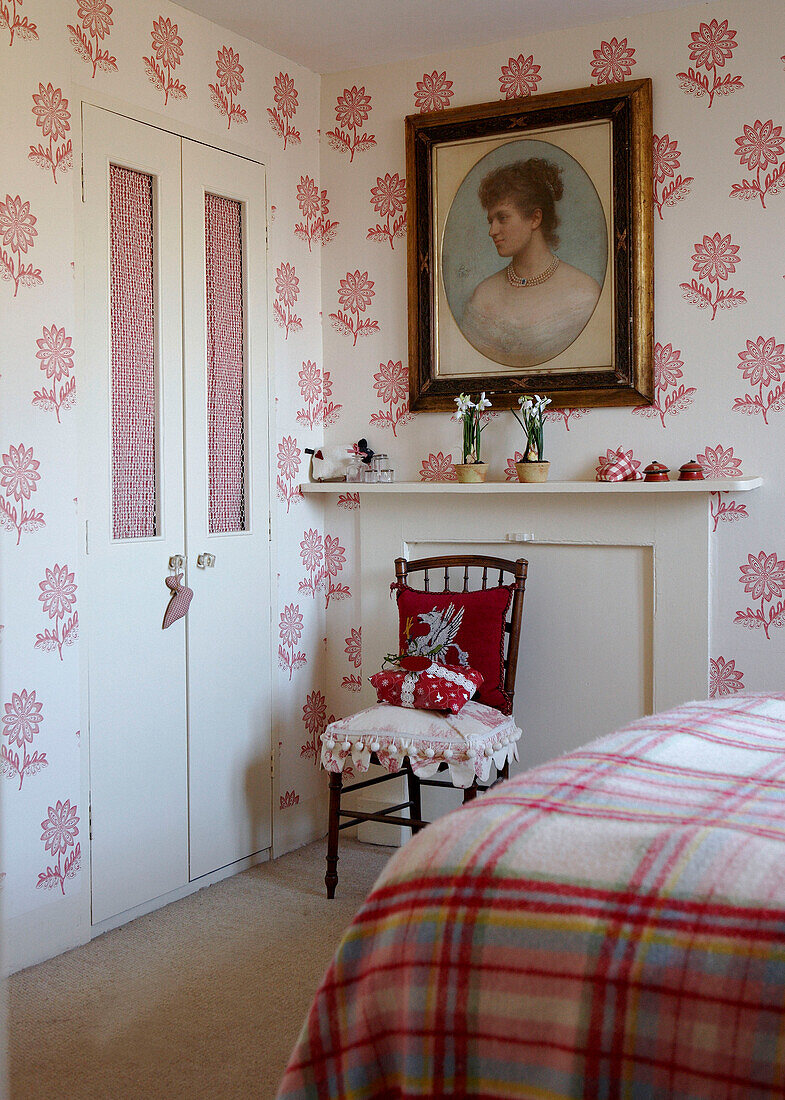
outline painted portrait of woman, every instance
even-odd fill
[[[461,184],[445,226],[445,282],[449,307],[463,337],[486,358],[505,367],[530,368],[553,360],[573,344],[586,327],[600,298],[607,262],[607,225],[599,198],[588,176],[570,155],[546,142],[528,139],[511,143],[482,158]],[[487,234],[485,246],[467,245],[467,240],[477,241],[477,233]],[[462,227],[469,218],[475,222],[469,239],[463,234]],[[482,255],[466,262],[467,247]],[[567,230],[566,249],[562,245],[563,228]],[[456,266],[455,256],[463,254],[463,261]]]

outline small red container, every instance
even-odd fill
[[[700,480],[704,480],[704,475],[702,467],[696,460],[692,459],[680,467],[679,477],[678,480],[683,481]]]
[[[654,482],[665,482],[669,481],[669,468],[655,460],[647,466],[644,471],[644,481],[649,483]]]

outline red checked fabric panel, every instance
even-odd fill
[[[242,210],[240,202],[207,193],[205,200],[206,300],[209,518],[211,534],[246,530],[244,407],[244,365],[242,235]]]
[[[157,523],[156,490],[156,396],[153,216],[153,186],[151,176],[110,164],[110,312],[111,322],[112,486],[113,535],[116,540],[155,536]]]
[[[399,617],[399,640],[401,653],[432,656],[437,661],[476,669],[484,679],[474,699],[507,714],[511,713],[511,701],[504,689],[504,647],[506,614],[512,595],[511,588],[504,586],[469,592],[424,592],[401,585],[397,594]]]

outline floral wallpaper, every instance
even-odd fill
[[[398,480],[454,481],[461,428],[448,413],[410,414],[405,379],[408,363],[405,241],[396,234],[406,217],[404,115],[642,77],[652,78],[654,106],[655,398],[651,407],[548,410],[545,444],[553,479],[590,478],[604,454],[621,446],[636,467],[657,459],[673,469],[695,458],[710,477],[762,474],[766,485],[751,494],[716,493],[710,501],[715,589],[707,689],[713,696],[751,689],[781,688],[785,653],[785,545],[782,533],[784,438],[777,427],[785,402],[785,28],[785,8],[771,0],[711,3],[427,57],[322,78],[322,177],[340,228],[323,257],[324,365],[346,414],[337,429],[327,424],[327,442],[366,436],[372,448],[389,452]],[[327,698],[344,713],[352,707],[339,641],[357,622],[349,600],[330,608]],[[524,441],[512,416],[493,416],[483,437],[492,479],[513,479]],[[346,553],[345,584],[356,590],[357,543],[351,515],[336,503],[327,506],[326,526],[334,514]],[[370,196],[377,224],[362,219],[363,196]]]
[[[746,495],[716,494],[710,505],[716,587],[707,686],[713,695],[781,686],[785,641],[785,540],[782,534],[784,441],[778,428],[785,403],[785,141],[785,11],[776,0],[716,2],[349,72],[320,77],[165,0],[0,0],[4,126],[0,194],[0,305],[4,322],[0,358],[0,777],[3,846],[0,852],[0,887],[7,922],[9,966],[23,966],[89,937],[89,897],[82,859],[86,841],[86,740],[81,738],[80,628],[90,630],[81,605],[78,398],[91,379],[78,324],[78,229],[74,219],[75,155],[79,139],[74,84],[180,124],[250,148],[268,165],[270,354],[274,383],[270,459],[276,526],[275,662],[276,852],[284,851],[323,832],[323,780],[318,767],[319,737],[329,719],[355,707],[363,669],[357,534],[360,496],[348,491],[317,505],[297,491],[309,468],[306,448],[367,437],[373,449],[388,451],[398,480],[453,481],[461,434],[448,413],[411,414],[407,378],[405,114],[649,76],[654,88],[655,320],[655,402],[645,408],[550,410],[544,442],[554,478],[590,478],[603,455],[619,446],[639,465],[657,459],[674,468],[695,457],[712,477],[763,474],[764,489]],[[511,478],[524,441],[512,417],[494,415],[483,440],[493,479]]]

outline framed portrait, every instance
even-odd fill
[[[406,118],[410,409],[451,409],[458,393],[492,392],[496,407],[513,407],[521,394],[547,394],[555,407],[641,405],[653,399],[653,226],[651,81],[647,79],[457,108]]]

